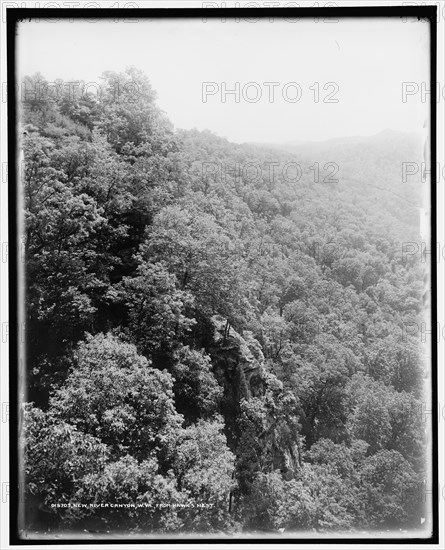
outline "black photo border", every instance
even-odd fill
[[[431,6],[379,6],[327,7],[207,8],[152,8],[128,9],[102,8],[98,9],[28,8],[7,8],[7,52],[8,134],[8,220],[9,242],[9,379],[10,421],[9,440],[10,480],[10,545],[127,544],[163,544],[196,543],[252,544],[256,543],[347,544],[439,544],[438,429],[437,326],[437,250],[434,244],[437,238],[436,171],[436,152],[437,110],[436,106],[437,50],[437,5]],[[26,19],[65,19],[196,18],[219,18],[223,17],[254,18],[312,18],[316,17],[363,18],[415,18],[427,20],[430,28],[430,93],[431,215],[431,314],[432,436],[432,537],[426,538],[372,537],[366,538],[289,538],[283,537],[261,538],[203,537],[195,538],[182,536],[159,538],[148,536],[141,539],[109,538],[53,539],[24,539],[19,537],[19,450],[18,446],[20,421],[18,395],[19,319],[18,268],[19,256],[18,235],[19,205],[17,200],[18,182],[18,156],[17,139],[18,119],[16,89],[16,34],[17,24]]]

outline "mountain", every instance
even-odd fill
[[[360,143],[373,143],[377,141],[381,142],[390,141],[394,141],[398,142],[403,141],[416,142],[421,139],[421,132],[417,133],[408,133],[390,129],[386,129],[378,133],[368,136],[350,136],[338,137],[320,141],[307,141],[299,139],[288,142],[272,143],[274,142],[252,142],[253,145],[262,146],[269,148],[291,151],[306,149],[323,150],[330,149],[335,146],[342,145],[356,145]]]

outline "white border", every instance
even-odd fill
[[[83,0],[35,1],[20,0],[13,2],[1,2],[0,42],[1,120],[0,158],[1,166],[0,205],[0,236],[1,250],[0,273],[0,385],[1,407],[0,438],[1,447],[0,462],[1,497],[0,510],[0,549],[19,548],[9,545],[9,505],[7,501],[9,471],[8,392],[8,344],[4,341],[7,335],[8,309],[8,265],[6,261],[6,245],[8,241],[7,210],[7,182],[5,178],[7,166],[7,131],[6,76],[6,19],[5,12],[7,7],[40,8],[77,8],[88,7],[113,8],[198,7],[216,5],[220,7],[260,7],[297,6],[304,7],[345,6],[397,6],[436,5],[440,11],[437,27],[437,80],[443,90],[445,83],[444,69],[445,39],[445,0],[435,2],[426,0],[418,1],[378,0],[365,1],[355,0],[338,0],[334,2],[309,0],[300,0],[293,2],[286,0],[272,0],[256,1],[232,0],[208,2],[188,0],[138,0],[134,2],[123,0],[96,0],[92,2]],[[445,466],[444,443],[445,411],[445,378],[443,368],[445,364],[444,348],[445,340],[445,302],[444,281],[445,253],[444,178],[443,174],[437,186],[437,236],[440,248],[440,255],[438,259],[438,316],[440,340],[438,346],[439,436],[439,541],[439,545],[419,544],[415,548],[430,549],[445,549],[444,527],[445,523]],[[357,544],[353,545],[337,544],[285,544],[277,541],[280,548],[306,547],[312,549],[343,549],[348,547],[369,550],[378,548],[399,549],[413,548],[411,544]],[[445,166],[445,98],[442,94],[437,105],[437,161],[442,172]],[[247,544],[203,543],[200,548],[227,548],[231,549],[276,548],[277,544]],[[128,545],[116,544],[110,543],[114,548],[145,548],[165,550],[167,546],[158,544]],[[52,548],[104,549],[107,545],[57,545],[53,544]],[[184,545],[171,540],[175,547],[192,548],[191,544]],[[32,545],[36,550],[48,547],[44,545]]]

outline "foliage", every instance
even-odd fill
[[[420,334],[406,328],[421,325],[424,264],[413,254],[404,256],[402,242],[417,242],[419,191],[411,182],[401,184],[400,165],[419,156],[412,137],[386,133],[353,143],[333,142],[318,146],[234,144],[208,131],[176,130],[156,104],[156,95],[147,77],[132,67],[124,73],[106,72],[96,92],[81,81],[70,92],[58,80],[55,94],[28,94],[23,109],[24,258],[26,263],[27,376],[30,402],[25,408],[23,437],[28,500],[35,499],[61,527],[97,521],[101,529],[131,529],[149,532],[211,532],[236,529],[341,530],[407,526],[417,523],[423,511],[414,489],[426,477],[422,412],[424,369]],[[337,183],[314,178],[313,165],[336,161],[340,169]],[[87,507],[58,509],[50,504],[80,502],[90,505],[104,502],[136,505],[124,508]],[[28,91],[49,86],[40,74],[23,79]],[[283,168],[291,162],[301,164],[301,179],[291,180]]]
[[[172,371],[174,379],[173,389],[175,393],[175,399],[177,410],[185,412],[188,418],[199,417],[203,418],[216,412],[218,408],[218,403],[223,394],[223,390],[218,384],[212,372],[211,358],[202,351],[192,350],[189,346],[184,346],[175,352],[174,359],[174,365]]]

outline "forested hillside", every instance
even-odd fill
[[[148,77],[133,69],[124,74],[104,73],[99,94],[64,89],[23,104],[24,183],[26,284],[27,388],[23,434],[26,479],[26,529],[134,530],[142,533],[276,531],[420,528],[423,502],[418,490],[426,476],[422,411],[423,365],[419,339],[403,329],[422,320],[422,266],[419,256],[402,254],[402,242],[418,241],[419,186],[401,180],[401,163],[418,159],[414,140],[385,133],[360,143],[332,143],[316,155],[310,147],[276,148],[250,144],[236,145],[209,132],[176,130],[158,107]],[[43,76],[25,78],[28,90],[42,85]]]

